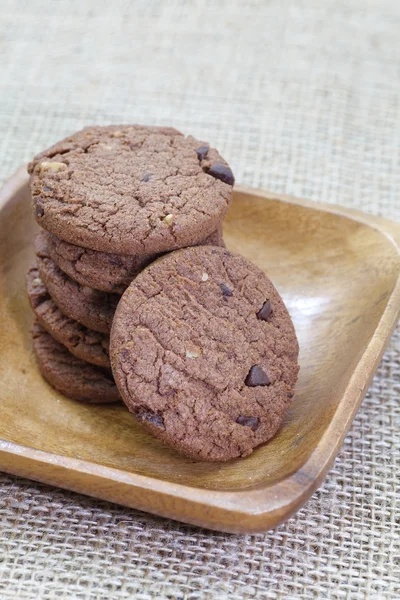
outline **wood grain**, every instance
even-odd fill
[[[144,432],[122,406],[86,406],[67,399],[50,388],[39,376],[31,350],[29,328],[32,318],[24,288],[25,272],[33,257],[33,238],[37,227],[32,219],[25,170],[21,168],[0,193],[0,346],[2,350],[0,369],[1,420],[0,425],[0,469],[16,474],[183,521],[219,530],[238,532],[261,531],[275,526],[295,512],[319,485],[339,449],[374,373],[398,317],[400,308],[400,225],[349,210],[247,189],[236,189],[224,232],[228,248],[243,254],[268,273],[282,294],[292,315],[299,338],[301,371],[296,396],[282,428],[272,441],[256,450],[250,457],[222,464],[198,463],[178,455]]]

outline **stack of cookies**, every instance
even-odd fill
[[[109,336],[114,313],[121,295],[140,271],[162,254],[178,248],[196,244],[223,245],[222,222],[229,206],[234,178],[228,166],[215,150],[191,137],[185,137],[175,129],[138,126],[88,127],[37,155],[29,165],[32,198],[36,219],[42,229],[35,241],[36,262],[29,271],[27,280],[28,294],[36,319],[33,331],[34,348],[42,374],[52,386],[73,399],[95,403],[119,401],[120,397],[112,376],[109,355]]]
[[[138,126],[86,128],[36,156],[29,166],[34,211],[41,230],[36,239],[36,262],[28,272],[28,294],[36,318],[33,328],[33,346],[41,373],[52,386],[74,400],[96,403],[123,401],[139,422],[162,441],[186,455],[199,460],[221,461],[250,454],[253,448],[275,435],[293,395],[298,372],[298,344],[291,319],[279,294],[264,273],[246,259],[225,249],[222,237],[222,221],[229,207],[234,179],[231,169],[220,155],[206,143],[184,136],[174,129]]]

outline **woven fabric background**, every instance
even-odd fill
[[[173,0],[167,1],[135,0],[2,0],[0,6],[0,178],[2,182],[23,162],[54,141],[89,123],[137,122],[172,125],[216,145],[232,165],[238,183],[355,207],[400,221],[400,5],[398,0]],[[0,600],[180,599],[326,599],[400,599],[399,449],[400,331],[396,331],[374,381],[340,453],[323,486],[296,516],[274,531],[258,535],[236,536],[208,532],[9,476],[0,474]]]

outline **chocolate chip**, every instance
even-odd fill
[[[234,185],[234,177],[232,172],[230,168],[221,163],[216,163],[210,167],[207,173],[215,178],[220,180],[229,185]]]
[[[44,214],[44,210],[40,203],[39,205],[37,202],[35,209],[37,217],[42,217]]]
[[[223,296],[232,296],[233,292],[232,291],[229,287],[222,283],[220,284],[220,288],[222,292]]]
[[[209,147],[210,146],[205,145],[204,146],[200,146],[200,147],[196,149],[197,156],[199,161],[200,161],[204,160],[208,153]]]
[[[142,179],[143,182],[148,182],[150,179],[152,175],[152,173],[147,173],[147,175],[146,173]]]
[[[250,370],[245,380],[245,384],[250,387],[265,386],[270,384],[269,378],[267,374],[261,367],[257,365],[253,365]]]
[[[128,360],[131,358],[131,354],[128,349],[124,348],[126,349],[122,349],[120,353],[123,359]]]
[[[255,417],[247,416],[240,416],[236,419],[236,423],[237,423],[243,426],[247,426],[251,428],[254,432],[257,430],[260,424],[260,422],[259,418]]]
[[[295,393],[290,392],[288,394],[287,392],[287,396],[289,399],[293,398],[294,394]]]
[[[50,187],[46,186],[45,186],[42,188],[44,192],[52,192],[52,189]]]
[[[158,427],[160,427],[164,428],[164,422],[162,416],[155,413],[151,411],[142,409],[144,410],[139,410],[136,414],[137,418],[141,421],[144,421],[152,424]]]
[[[260,321],[261,320],[267,321],[272,312],[272,308],[271,305],[270,300],[267,300],[263,305],[259,312],[257,313],[257,317]]]
[[[165,397],[170,397],[176,395],[177,391],[173,389],[169,389],[165,391],[164,394]]]

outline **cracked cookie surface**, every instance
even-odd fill
[[[59,268],[76,281],[84,285],[107,292],[122,294],[131,282],[143,268],[158,258],[158,254],[128,256],[124,255],[107,253],[84,248],[64,241],[52,234],[45,232],[49,255]],[[199,244],[224,246],[221,224],[217,230]]]
[[[121,398],[110,371],[90,364],[81,360],[70,353],[65,347],[50,336],[36,321],[32,328],[33,347],[40,372],[46,381],[59,392],[72,399],[87,403],[99,404],[119,402]]]
[[[190,136],[186,137],[173,128],[136,126],[87,127],[37,155],[29,165],[30,184],[36,218],[41,226],[61,238],[73,244],[105,252],[123,254],[142,254],[159,253],[195,244],[214,232],[229,208],[234,180],[232,171],[216,150]]]
[[[54,302],[64,314],[88,328],[98,332],[109,333],[114,315],[120,296],[100,291],[80,284],[72,279],[57,267],[50,257],[47,246],[45,232],[40,232],[35,238],[36,259],[38,270],[41,278]]]
[[[182,453],[199,460],[222,461],[250,454],[253,448],[271,438],[279,427],[293,395],[298,373],[298,344],[292,321],[282,300],[272,283],[262,271],[243,257],[221,248],[200,246],[176,251],[157,260],[138,275],[121,298],[112,327],[110,353],[114,376],[124,401],[130,410],[151,432]]]
[[[53,301],[41,279],[37,267],[33,265],[29,270],[27,276],[27,291],[32,309],[40,325],[55,339],[62,344],[75,356],[92,364],[110,369],[109,350],[109,335],[91,330],[65,315],[61,311]]]

